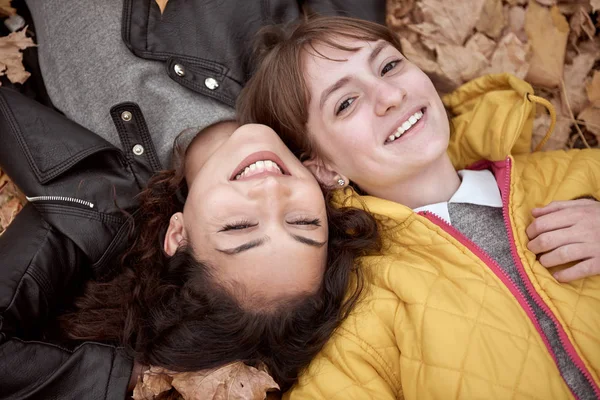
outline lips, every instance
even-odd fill
[[[386,137],[384,140],[384,144],[389,144],[393,143],[401,138],[402,136],[410,134],[414,126],[420,124],[420,120],[410,126],[406,133],[403,132],[401,136],[392,141],[389,141],[389,137],[396,134],[398,130],[402,125],[408,121],[411,116],[420,111],[423,115],[427,112],[427,107],[423,106],[418,106],[411,109],[407,112],[400,118],[395,126],[391,131],[387,133]]]
[[[229,179],[230,180],[235,180],[236,176],[242,173],[245,169],[245,168],[258,161],[265,160],[270,160],[276,163],[279,167],[283,173],[283,175],[291,175],[287,167],[280,158],[274,153],[270,151],[259,151],[251,154],[241,161],[239,165],[235,168]],[[267,175],[271,173],[267,170],[265,173],[259,174],[262,175],[264,174]],[[253,177],[259,177],[259,175],[254,175]]]

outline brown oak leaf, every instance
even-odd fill
[[[482,54],[462,46],[450,45],[438,45],[437,50],[437,61],[445,75],[453,82],[459,85],[480,75],[483,70],[488,66],[488,59]]]
[[[497,39],[501,35],[503,30],[507,23],[507,19],[503,9],[502,0],[486,0],[483,7],[480,15],[475,27],[476,27],[477,31],[481,32],[492,38]]]
[[[496,73],[509,72],[522,79],[525,77],[530,67],[529,62],[530,47],[527,43],[522,43],[514,33],[509,33],[502,38],[492,56],[490,66],[484,73]]]
[[[27,26],[20,30],[12,33],[7,36],[0,37],[0,76],[6,75],[12,83],[24,83],[25,81],[30,75],[24,68],[22,61],[22,55],[21,51],[29,47],[35,46],[35,45],[32,39],[26,36]]]
[[[583,32],[587,37],[588,39],[593,40],[596,29],[592,20],[589,14],[584,6],[580,6],[577,12],[573,14],[570,20],[570,25],[571,31],[569,36],[569,40],[571,44],[576,45],[577,40],[581,37]]]
[[[550,7],[551,6],[556,5],[557,1],[555,0],[536,0],[539,4]]]
[[[413,25],[423,36],[436,42],[436,44],[452,44],[462,46],[467,38],[472,32],[481,13],[485,0],[457,1],[435,0],[422,0],[419,4],[424,16],[425,22],[422,24]]]
[[[592,12],[594,12],[598,10],[600,10],[600,0],[591,0],[590,3],[592,10]]]
[[[138,381],[133,392],[133,400],[152,400],[160,394],[171,389],[172,387],[171,383],[173,379],[163,368],[152,366],[144,372],[143,376]]]
[[[564,75],[565,89],[568,100],[568,107],[570,107],[574,115],[578,114],[586,104],[588,101],[585,84],[586,78],[593,66],[598,55],[586,53],[582,53],[574,58],[572,65],[566,65]],[[563,111],[566,115],[570,115],[567,108],[567,101],[563,101]]]
[[[386,24],[391,28],[396,28],[400,27],[404,25],[404,19],[412,10],[414,6],[415,0],[386,0]]]
[[[496,42],[490,39],[482,33],[477,32],[470,37],[465,46],[469,50],[476,51],[482,54],[489,60],[490,60],[496,47]]]
[[[560,12],[558,8],[554,6],[550,9],[540,5],[534,0],[530,0],[526,15],[525,29],[528,36],[532,51],[529,70],[527,74],[527,80],[531,83],[549,88],[558,86],[563,75],[563,67],[566,48],[569,31],[569,25],[566,19]]]
[[[155,0],[155,1],[158,6],[160,10],[160,13],[163,14],[169,0]]]
[[[524,8],[520,6],[514,6],[510,7],[507,13],[508,30],[513,33],[518,37],[521,42],[526,43],[528,40],[527,35],[525,31],[525,20],[526,12]]]
[[[594,70],[594,73],[592,79],[586,86],[586,91],[588,99],[591,103],[595,103],[600,102],[600,70]]]
[[[262,400],[266,397],[266,393],[271,390],[278,390],[279,386],[275,382],[266,372],[244,364],[240,362],[236,362],[221,367],[206,371],[202,371],[198,373],[180,373],[173,376],[173,387],[183,396],[185,400],[247,400],[251,399]]]
[[[25,197],[18,188],[2,170],[0,170],[0,234],[4,232],[8,226],[14,219],[18,213],[26,203]]]
[[[21,210],[23,208],[23,204],[21,202],[18,197],[13,197],[12,199],[5,203],[0,206],[0,233],[3,233],[10,224]]]
[[[0,0],[0,17],[9,17],[16,14],[16,9],[11,6],[11,0]]]
[[[572,121],[567,118],[558,116],[555,127],[549,139],[546,143],[543,148],[544,151],[557,150],[565,149],[570,136]],[[534,149],[537,145],[545,136],[550,126],[551,121],[550,117],[547,113],[543,113],[535,118],[533,126],[532,149]]]
[[[267,372],[265,367],[260,365],[258,369],[239,362],[235,362],[219,367],[196,372],[173,372],[154,366],[144,373],[143,379],[138,382],[134,391],[134,400],[152,400],[158,395],[173,388],[186,400],[264,400],[269,392],[280,388]]]
[[[590,105],[578,114],[578,120],[582,121],[585,123],[587,130],[593,133],[600,139],[600,101]]]

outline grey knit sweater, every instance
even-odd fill
[[[188,131],[188,138],[181,138],[184,146],[191,140],[190,134],[219,121],[234,118],[234,110],[222,104],[186,89],[169,78],[165,72],[164,62],[145,60],[134,56],[127,48],[121,38],[121,19],[123,0],[86,0],[76,1],[54,0],[26,0],[32,14],[37,35],[35,39],[39,46],[39,61],[47,91],[54,105],[71,119],[120,147],[120,140],[109,113],[110,108],[116,104],[128,101],[138,103],[143,113],[163,167],[170,166],[174,139],[186,128],[198,128]]]

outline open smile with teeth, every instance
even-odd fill
[[[251,177],[251,176],[266,172],[272,172],[283,175],[282,169],[272,160],[261,160],[253,163],[248,166],[241,172],[235,176],[234,181],[245,177]]]
[[[400,137],[405,133],[411,129],[423,116],[423,111],[419,110],[412,115],[398,127],[395,133],[391,135],[386,139],[386,143],[390,143],[394,141]]]

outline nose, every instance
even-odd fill
[[[253,199],[259,200],[265,203],[271,203],[276,202],[281,199],[287,197],[291,194],[291,189],[287,183],[285,178],[272,176],[268,176],[258,180],[248,189],[248,196]]]
[[[376,87],[375,86],[376,100],[375,111],[378,116],[382,116],[386,114],[390,111],[401,105],[406,96],[406,90],[388,81],[382,79]]]

